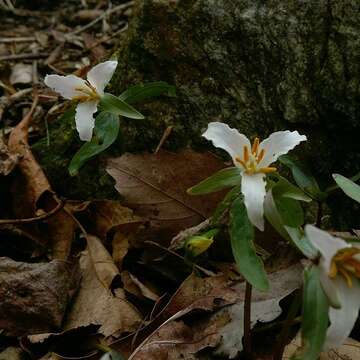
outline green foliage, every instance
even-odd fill
[[[211,219],[211,224],[215,225],[219,224],[224,216],[228,211],[231,207],[232,204],[235,199],[241,195],[241,190],[240,186],[236,186],[227,193],[225,197],[218,205]]]
[[[232,251],[239,270],[246,280],[258,290],[267,291],[269,287],[268,281],[262,260],[257,256],[254,244],[254,230],[248,218],[246,209],[242,197],[237,197],[233,202],[230,211],[230,225],[229,230],[231,241]]]
[[[319,186],[316,180],[310,172],[299,160],[295,159],[288,155],[283,155],[279,157],[279,161],[290,169],[294,178],[294,179],[298,186],[312,198],[319,201],[323,201],[327,195],[320,190]]]
[[[333,174],[333,177],[338,186],[340,187],[345,194],[354,200],[360,203],[360,186],[356,184],[356,183],[345,177],[339,174]]]
[[[303,190],[293,184],[283,177],[277,174],[276,176],[278,181],[277,182],[273,189],[275,197],[280,196],[306,202],[311,202],[312,198],[307,195]]]
[[[127,89],[127,90],[120,94],[119,98],[124,101],[130,103],[134,103],[164,94],[171,96],[175,96],[176,94],[174,86],[170,85],[165,82],[152,82],[141,85],[135,85]]]
[[[239,169],[235,167],[229,167],[231,168],[222,169],[193,187],[189,188],[187,192],[192,195],[199,195],[206,194],[222,190],[222,189],[235,186],[240,184],[241,179],[241,175]]]
[[[115,115],[120,115],[128,118],[135,119],[144,119],[144,116],[130,105],[118,97],[108,93],[106,93],[101,97],[100,106],[100,110],[103,111],[109,112]]]
[[[83,145],[73,157],[70,164],[68,168],[70,175],[73,176],[77,174],[79,169],[89,160],[100,153],[107,149],[117,138],[119,131],[120,126],[120,122],[118,116],[111,113],[105,112],[101,112],[96,118],[94,131],[95,135],[91,141],[83,144]]]
[[[320,280],[320,271],[315,265],[310,268],[305,270],[304,275],[303,303],[302,320],[302,336],[303,346],[298,354],[295,355],[291,360],[317,360],[322,349],[325,341],[328,324],[328,315],[329,305],[328,300],[322,288]]]
[[[264,213],[267,220],[282,237],[290,242],[302,253],[307,257],[312,258],[317,257],[317,252],[308,239],[304,235],[303,231],[300,227],[303,222],[303,215],[301,207],[298,201],[290,198],[283,197],[280,193],[276,191],[276,184],[273,189],[269,190],[264,205]],[[276,198],[274,195],[275,192]]]

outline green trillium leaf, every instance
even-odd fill
[[[239,169],[235,167],[229,167],[231,168],[226,168],[219,171],[214,174],[206,179],[202,181],[198,184],[192,187],[187,190],[188,194],[193,195],[201,195],[219,191],[226,188],[235,186],[240,184],[241,180],[241,175]]]
[[[299,187],[311,197],[316,200],[322,201],[328,195],[321,191],[317,182],[313,175],[310,172],[300,161],[288,155],[283,155],[279,157],[279,161],[284,165],[288,167],[291,171],[295,181]]]
[[[120,115],[128,118],[135,119],[144,119],[144,116],[130,105],[118,97],[108,93],[106,93],[101,97],[100,106],[100,110],[103,111],[109,112],[115,115]]]
[[[267,291],[269,288],[269,284],[262,260],[256,253],[254,242],[254,229],[248,218],[246,209],[242,197],[237,197],[233,202],[230,211],[230,221],[229,232],[230,234],[232,251],[237,265],[240,272],[249,283],[257,289],[263,291]]]
[[[322,349],[326,338],[326,334],[329,322],[328,316],[329,306],[328,300],[322,288],[320,280],[320,271],[315,265],[310,268],[305,270],[304,275],[303,301],[302,320],[302,341],[303,345],[299,352],[294,357],[293,355],[292,360],[317,360]]]
[[[167,82],[154,82],[146,83],[142,85],[136,85],[132,86],[122,93],[119,97],[120,99],[129,103],[133,103],[159,96],[160,95],[165,94],[169,96],[176,96],[175,87],[166,83]]]
[[[334,179],[337,184],[347,196],[360,203],[360,186],[351,180],[339,174],[333,174]]]
[[[119,132],[120,124],[118,116],[111,113],[106,112],[102,112],[96,117],[95,122],[94,135],[91,141],[83,144],[82,146],[74,156],[71,161],[68,169],[71,176],[76,175],[81,167],[89,160],[105,150],[116,140]]]

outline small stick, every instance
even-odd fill
[[[34,59],[45,58],[49,56],[49,53],[24,53],[22,54],[17,54],[7,55],[0,57],[0,61],[18,60],[29,59]]]
[[[121,4],[111,9],[106,10],[105,12],[98,17],[93,20],[89,23],[78,29],[70,33],[66,34],[65,35],[66,38],[70,38],[72,36],[77,35],[82,32],[90,28],[98,22],[100,21],[111,14],[118,11],[124,10],[133,5],[135,3],[132,1],[127,2],[129,3]]]
[[[37,217],[30,218],[16,219],[0,219],[0,225],[18,224],[29,223],[38,221],[46,219],[50,217],[55,214],[64,207],[64,202],[59,199],[58,200],[55,196],[55,199],[58,203],[56,207],[50,211]]]
[[[36,38],[34,37],[0,37],[0,43],[5,43],[22,42],[31,42],[36,41]]]
[[[244,304],[244,351],[246,359],[249,360],[252,358],[251,351],[251,304],[252,290],[252,286],[250,283],[246,281],[245,299]]]
[[[173,127],[174,126],[168,126],[165,130],[156,149],[154,153],[156,155],[160,150],[164,143],[170,135],[172,131]]]

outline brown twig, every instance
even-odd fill
[[[134,4],[133,0],[128,2],[124,4],[121,4],[111,9],[111,8],[106,10],[98,17],[93,20],[87,24],[72,32],[64,35],[68,39],[75,35],[77,35],[82,32],[89,29],[90,28],[98,22],[105,18],[113,13],[126,9],[133,5]]]
[[[55,214],[64,207],[64,202],[59,199],[56,196],[55,199],[58,203],[56,207],[50,211],[44,214],[40,215],[36,217],[20,219],[0,219],[0,225],[19,224],[30,223],[38,221],[47,219]]]
[[[2,56],[0,57],[0,61],[18,60],[29,59],[34,59],[45,58],[49,56],[49,53],[23,53],[21,54],[14,54]]]
[[[248,282],[246,281],[245,299],[244,304],[244,351],[246,359],[249,360],[252,358],[251,349],[251,305],[252,289],[252,285]]]
[[[32,88],[28,88],[19,91],[12,95],[8,97],[4,97],[0,98],[0,120],[1,120],[3,113],[6,107],[10,106],[12,103],[18,100],[24,96],[32,92]]]
[[[1,37],[0,39],[0,43],[5,43],[22,42],[31,42],[36,41],[36,38],[34,37]]]

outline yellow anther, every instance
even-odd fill
[[[244,146],[243,150],[243,154],[244,162],[247,163],[248,163],[249,159],[249,151],[247,146]]]
[[[256,137],[252,146],[252,153],[256,156],[257,156],[259,144],[260,144],[260,141],[258,137]]]
[[[276,172],[277,170],[277,168],[275,167],[263,167],[265,168],[261,168],[257,170],[257,171],[265,174],[270,173]]]
[[[265,151],[266,150],[262,149],[257,157],[257,162],[259,163],[263,158],[265,154]]]
[[[339,272],[344,278],[348,286],[351,288],[353,285],[351,277],[348,273],[344,268],[339,268]]]
[[[333,261],[332,260],[329,274],[330,279],[331,278],[335,278],[338,272],[338,269],[336,263]]]
[[[245,169],[246,167],[246,165],[244,161],[242,160],[241,159],[238,155],[237,157],[235,157],[236,162],[240,163]]]

